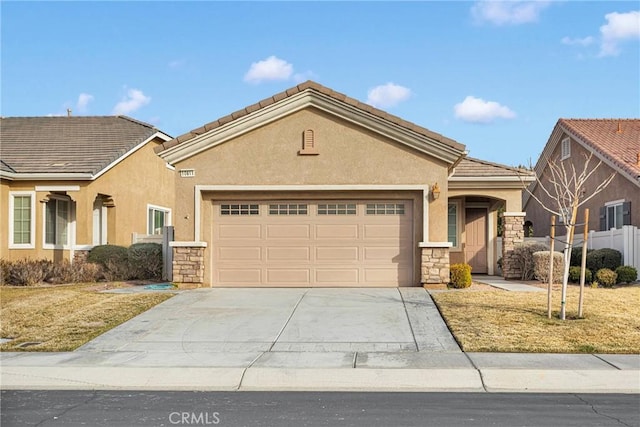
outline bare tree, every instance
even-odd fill
[[[579,207],[583,205],[607,187],[614,177],[614,173],[600,183],[588,194],[586,185],[603,161],[599,161],[595,166],[589,167],[594,153],[585,154],[585,160],[582,170],[578,173],[575,164],[567,161],[549,160],[541,175],[537,177],[537,185],[550,201],[544,203],[529,187],[521,178],[523,186],[529,195],[540,204],[543,209],[559,217],[566,230],[566,239],[564,247],[564,271],[562,284],[561,307],[560,318],[565,321],[566,315],[566,296],[570,262],[576,224],[576,220]]]

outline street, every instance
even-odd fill
[[[446,393],[248,392],[132,391],[28,391],[2,390],[0,425],[4,426],[161,426],[184,425],[264,426],[423,426],[640,426],[640,394],[566,394]]]

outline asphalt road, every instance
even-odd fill
[[[51,391],[5,391],[1,392],[0,424],[4,427],[15,426],[173,426],[196,425],[241,426],[368,426],[509,426],[640,426],[640,395],[580,394],[416,393],[254,392],[211,392]]]

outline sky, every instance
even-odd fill
[[[3,1],[0,5],[1,33],[1,113],[2,117],[66,115],[69,107],[74,115],[127,115],[146,122],[175,137],[310,79],[466,145],[470,157],[516,166],[535,163],[559,118],[640,118],[640,1],[565,1],[279,2],[148,1],[72,2]]]

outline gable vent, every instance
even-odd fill
[[[308,129],[303,132],[302,150],[298,151],[300,155],[315,155],[319,154],[317,150],[314,131],[312,129]]]
[[[186,178],[187,177],[195,177],[195,169],[180,169],[179,172],[180,177]]]

